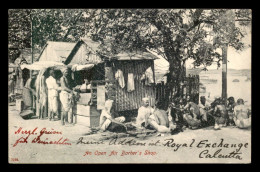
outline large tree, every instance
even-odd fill
[[[45,45],[47,41],[67,41],[74,42],[78,40],[85,35],[85,24],[88,21],[82,17],[85,13],[86,10],[76,9],[10,9],[8,12],[8,26],[9,58],[10,62],[14,62],[14,61],[19,55],[21,50],[25,48],[30,48],[32,47],[39,50]]]
[[[245,35],[240,26],[246,26],[251,24],[251,10],[240,9],[238,10],[216,9],[207,10],[201,9],[37,9],[35,10],[9,10],[9,52],[16,49],[31,48],[31,23],[33,26],[33,44],[35,48],[41,48],[48,40],[57,41],[76,41],[80,38],[86,35],[91,36],[93,40],[100,41],[101,45],[99,53],[108,55],[112,57],[121,51],[150,50],[165,58],[169,63],[170,79],[169,83],[177,86],[183,79],[185,72],[184,64],[188,58],[194,59],[194,66],[204,65],[206,67],[217,61],[219,65],[223,57],[216,50],[224,46],[231,46],[238,50],[242,50],[245,46],[241,40]],[[18,54],[14,54],[8,53],[14,60]]]
[[[175,85],[179,88],[179,84],[182,80],[185,73],[184,66],[186,60],[190,58],[194,60],[194,66],[204,65],[205,69],[215,61],[219,64],[222,59],[221,55],[216,50],[224,46],[230,46],[241,51],[244,47],[242,40],[244,34],[241,29],[240,25],[249,25],[251,21],[251,10],[237,10],[215,9],[210,10],[196,9],[109,9],[98,9],[96,10],[91,10],[91,20],[86,29],[93,39],[103,42],[100,53],[107,53],[111,56],[122,51],[134,51],[139,49],[143,50],[148,49],[165,58],[169,63],[170,78],[169,85]],[[107,39],[110,40],[108,45]]]

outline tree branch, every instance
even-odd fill
[[[64,42],[66,40],[70,32],[75,26],[75,25],[79,19],[82,14],[82,10],[78,15],[77,17],[76,15],[76,18],[72,25],[67,31],[67,32],[63,38]]]

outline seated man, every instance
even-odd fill
[[[107,100],[105,103],[105,107],[102,111],[100,118],[100,128],[102,131],[106,131],[107,130],[113,132],[126,132],[126,126],[122,123],[125,121],[125,117],[121,116],[116,118],[114,118],[114,114],[111,113],[111,110],[113,106],[113,100]]]
[[[155,129],[159,132],[170,132],[177,127],[175,126],[174,126],[171,115],[168,115],[168,113],[166,111],[162,110],[162,102],[157,102],[157,105],[156,103],[155,108],[153,114],[149,116],[148,121],[149,125],[154,129]]]
[[[177,127],[182,128],[184,125],[183,117],[181,109],[185,108],[184,107],[184,103],[185,104],[183,99],[181,97],[180,99],[176,97],[174,101],[175,102],[170,103],[169,107],[167,111],[172,118],[173,123],[177,125]]]
[[[244,100],[242,99],[238,99],[237,102],[237,104],[234,109],[234,118],[233,118],[235,123],[238,128],[249,128],[251,125],[251,116],[249,108],[247,108],[244,104]]]
[[[143,106],[141,106],[138,110],[138,114],[136,120],[136,127],[140,128],[143,127],[147,127],[148,125],[148,121],[147,121],[149,117],[153,112],[153,108],[149,106],[149,98],[143,98],[142,100]]]
[[[205,96],[201,96],[200,99],[200,104],[197,106],[199,106],[200,114],[202,122],[203,127],[204,126],[208,126],[210,124],[210,120],[208,114],[208,112],[207,112],[210,108],[210,106],[207,102],[206,104],[206,100]]]
[[[231,126],[234,126],[235,124],[233,119],[234,117],[234,108],[236,104],[235,101],[234,97],[230,97],[227,99],[228,101],[227,107],[228,115],[229,118],[227,124]]]
[[[215,124],[214,129],[220,129],[220,127],[224,126],[224,128],[227,124],[228,116],[226,108],[224,104],[224,101],[220,99],[222,98],[217,98],[215,101],[215,107],[213,113],[214,118],[215,120]]]
[[[187,100],[189,100],[183,110],[188,112],[183,115],[184,120],[186,121],[190,129],[196,129],[201,125],[200,114],[199,106],[193,102],[192,101],[192,100],[187,98]]]

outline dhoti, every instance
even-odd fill
[[[119,124],[115,123],[108,119],[106,119],[106,121],[102,124],[101,128],[103,131],[108,130],[112,132],[119,132],[123,130],[124,130],[124,126]],[[123,123],[125,121],[125,117],[122,116],[120,117],[115,118],[116,121]]]
[[[251,127],[251,117],[250,117],[246,119],[242,119],[234,118],[234,121],[237,127],[240,128],[247,128]]]
[[[207,112],[202,108],[200,108],[200,115],[204,121],[207,121]]]
[[[58,96],[54,96],[48,95],[48,105],[49,111],[56,113],[58,112]]]
[[[197,119],[192,117],[191,115],[185,114],[183,116],[184,119],[188,124],[189,125],[192,127],[199,127],[201,123],[201,121]]]
[[[65,112],[69,112],[73,105],[73,96],[72,94],[65,91],[61,91],[60,96],[60,102],[61,100],[62,107]]]

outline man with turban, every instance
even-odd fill
[[[64,68],[60,70],[63,72],[63,76],[60,79],[61,86],[60,99],[62,106],[61,123],[63,125],[66,123],[68,123],[68,114],[72,120],[72,108],[74,104],[73,93],[73,89],[74,83],[73,85],[72,79],[71,77],[69,68]]]
[[[149,98],[143,98],[142,101],[143,105],[138,109],[138,114],[136,120],[136,127],[140,127],[139,128],[143,127],[147,127],[148,125],[148,119],[151,114],[153,114],[154,109],[153,108],[149,106]]]
[[[100,118],[100,128],[102,131],[106,131],[107,130],[113,132],[126,132],[126,126],[122,123],[125,121],[125,117],[122,116],[114,118],[114,114],[110,112],[113,107],[113,100],[107,100],[105,103],[105,107],[102,111]]]

